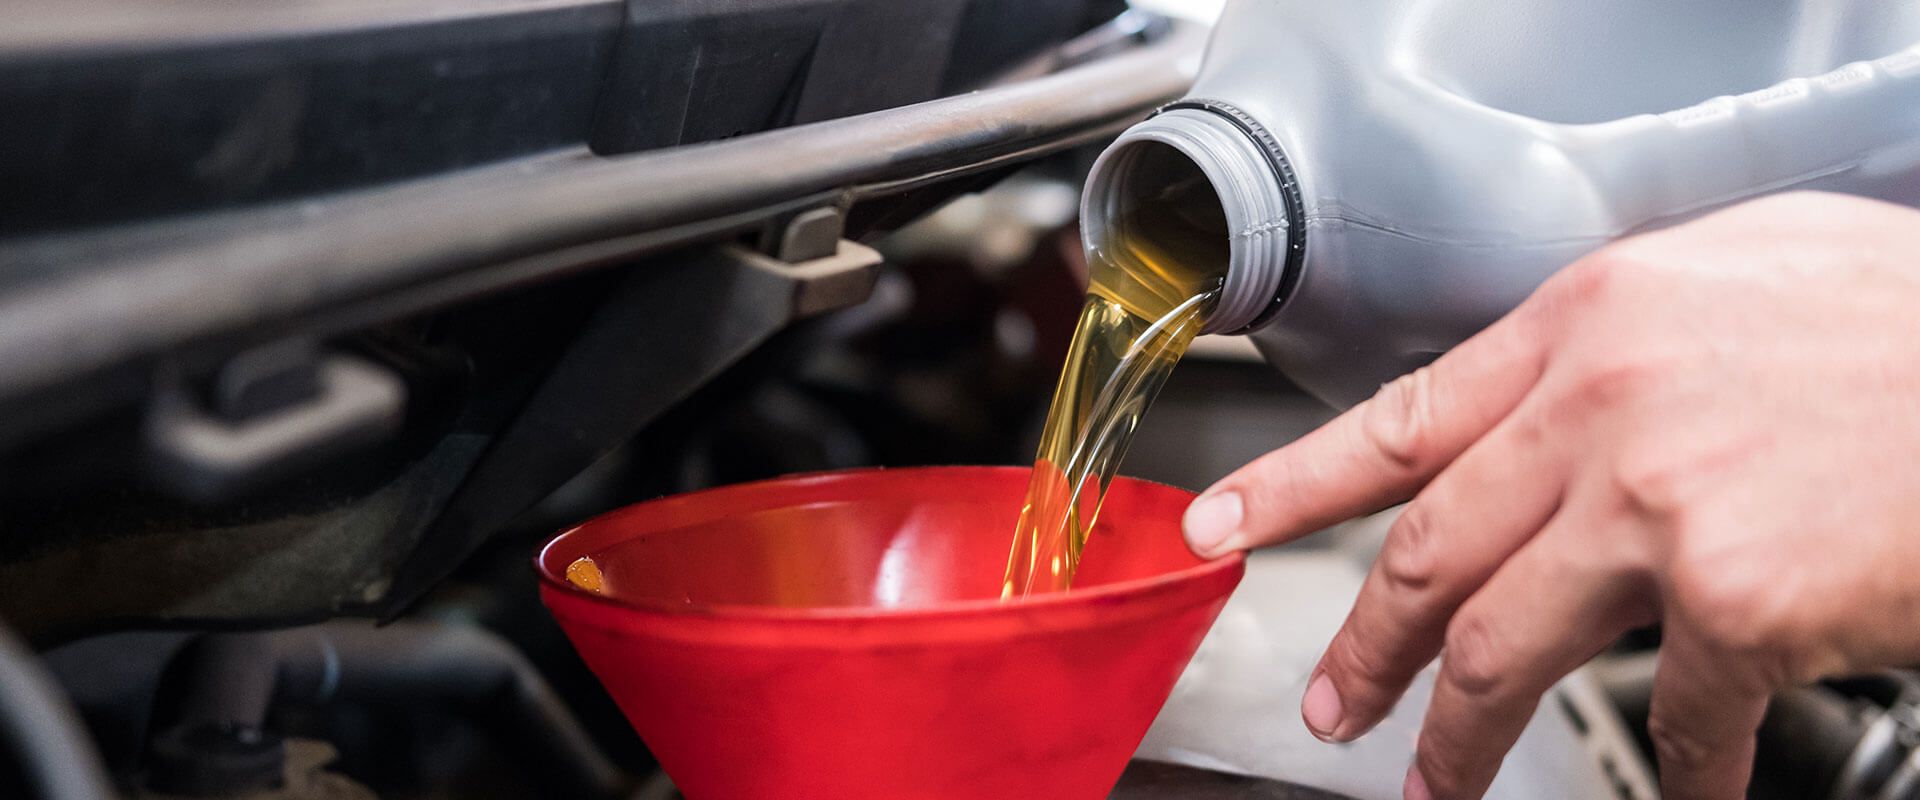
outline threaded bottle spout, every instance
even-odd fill
[[[1296,279],[1303,250],[1298,197],[1287,162],[1270,136],[1247,116],[1223,104],[1185,100],[1124,131],[1093,165],[1081,202],[1082,239],[1088,249],[1110,249],[1129,238],[1152,245],[1157,251],[1177,254],[1189,268],[1225,271],[1221,295],[1203,333],[1247,333],[1270,321]]]

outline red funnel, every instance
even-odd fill
[[[1245,568],[1241,556],[1202,563],[1186,551],[1177,528],[1190,493],[1138,480],[1115,480],[1072,591],[1003,604],[996,596],[1029,471],[1017,468],[921,468],[816,474],[720,488],[635,505],[594,519],[553,539],[537,559],[545,603],[680,789],[693,800],[845,798],[1101,798],[1112,786]],[[562,576],[580,556],[591,556],[604,577],[603,596],[574,588]]]

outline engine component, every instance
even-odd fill
[[[0,743],[7,750],[3,756],[14,761],[29,790],[45,800],[102,800],[115,795],[94,744],[61,691],[32,652],[8,630],[0,626]]]
[[[169,668],[172,690],[156,707],[149,750],[151,788],[169,793],[205,797],[236,795],[281,783],[289,750],[269,728],[270,711],[278,707],[370,702],[396,708],[447,707],[471,718],[538,768],[541,783],[574,798],[622,798],[633,788],[633,779],[607,760],[526,657],[504,640],[469,624],[405,622],[381,628],[345,622],[268,632],[205,634],[182,650]]]
[[[287,153],[286,180],[180,196],[184,205],[160,207],[142,199],[0,231],[0,510],[0,611],[36,642],[73,638],[105,624],[291,624],[340,615],[394,615],[476,545],[779,329],[863,296],[869,276],[837,264],[841,241],[885,230],[1033,159],[1100,140],[1185,87],[1203,36],[1197,28],[1130,13],[1050,53],[1006,52],[991,67],[962,64],[929,86],[988,85],[981,91],[864,114],[805,99],[809,80],[839,81],[854,55],[818,53],[786,105],[740,137],[693,117],[728,109],[723,95],[741,88],[714,62],[694,70],[717,81],[689,111],[683,140],[728,140],[605,155],[540,134],[487,147],[329,161],[305,149]],[[404,85],[354,77],[361,30],[278,11],[258,18],[200,20],[243,53],[269,46],[254,35],[287,33],[286,61],[314,69],[276,85],[248,72],[237,84],[270,95],[254,123],[294,113],[276,103],[310,89],[306,102],[367,123],[364,147],[392,145],[387,117],[336,108],[344,95]],[[491,52],[545,77],[575,50],[595,21],[647,27],[666,20],[600,18],[622,8],[585,1],[576,18],[558,12],[570,3],[484,8],[458,20],[437,17],[446,10],[382,9],[370,23],[424,35],[392,47],[429,53],[507,21],[557,38]],[[90,77],[67,62],[43,65],[46,85],[0,81],[0,95],[125,78],[127,65],[208,46],[178,21],[133,33],[91,4],[66,20],[37,16],[0,34],[0,61],[127,34],[126,61]],[[473,88],[479,109],[531,99],[527,89],[462,56],[433,61],[458,74],[428,86]],[[883,19],[905,25],[891,3],[825,3],[853,15],[834,22],[807,12],[765,30],[833,30]],[[947,22],[997,31],[1056,5],[977,0]],[[217,79],[230,51],[180,61],[179,91]],[[428,140],[477,110],[449,105],[430,121],[398,116]],[[601,388],[646,394],[642,403],[588,410]],[[659,364],[638,363],[619,337],[648,343]],[[283,342],[313,343],[313,362],[286,357]],[[292,179],[337,165],[337,185]],[[168,115],[145,107],[116,109],[148,123]],[[147,469],[126,456],[137,447],[155,456]],[[745,29],[766,8],[741,4]],[[222,391],[254,383],[294,392]],[[45,134],[5,128],[0,141]],[[548,97],[576,113],[578,96]],[[509,114],[499,126],[542,125]],[[244,121],[202,109],[223,127]]]

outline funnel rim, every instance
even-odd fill
[[[1178,586],[1203,584],[1210,578],[1232,572],[1234,584],[1246,558],[1242,550],[1177,570],[1078,589],[1030,596],[1017,601],[986,598],[910,606],[843,605],[829,606],[781,606],[729,603],[694,603],[638,598],[618,598],[582,590],[549,567],[549,555],[570,536],[639,508],[665,502],[686,502],[716,493],[750,491],[771,484],[804,480],[845,479],[881,473],[1027,472],[1027,466],[953,466],[871,467],[795,473],[754,481],[722,485],[626,505],[602,513],[554,534],[540,547],[533,559],[536,573],[544,587],[570,599],[641,614],[661,620],[711,619],[798,624],[813,622],[880,621],[975,617],[1009,613],[1025,613],[1054,606],[1077,606],[1169,590]],[[1144,484],[1196,497],[1187,489],[1147,479],[1115,476],[1115,483]]]

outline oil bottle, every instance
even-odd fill
[[[1143,169],[1204,175],[1226,224],[1224,279],[1206,330],[1249,334],[1266,358],[1298,384],[1338,407],[1352,405],[1394,377],[1427,362],[1514,307],[1551,273],[1614,238],[1671,224],[1757,195],[1793,188],[1823,189],[1920,204],[1920,3],[1864,0],[1619,0],[1603,3],[1508,0],[1228,0],[1190,95],[1122,134],[1094,165],[1083,199],[1082,228],[1090,253],[1121,236],[1153,235],[1154,224],[1122,219],[1161,184]],[[1185,165],[1166,165],[1164,152],[1177,153]]]
[[[1121,134],[1091,167],[1080,216],[1092,285],[1054,399],[1009,558],[1002,598],[1067,588],[1132,431],[1196,333],[1243,333],[1294,382],[1336,406],[1352,405],[1385,382],[1430,360],[1514,307],[1554,271],[1619,236],[1674,223],[1766,192],[1814,187],[1920,203],[1920,3],[1831,0],[1622,0],[1599,4],[1526,0],[1229,0],[1191,94]]]

